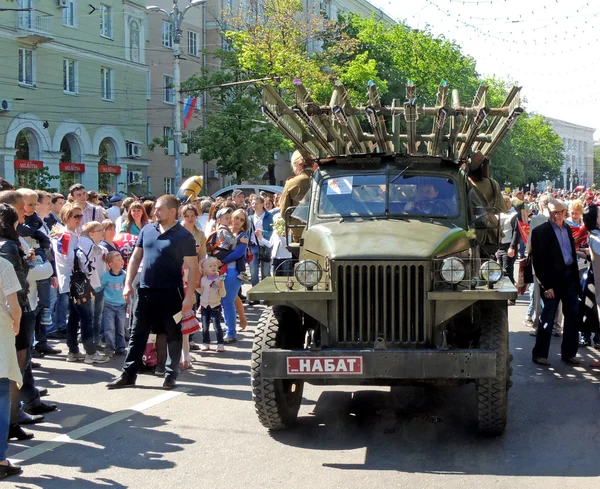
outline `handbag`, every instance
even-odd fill
[[[259,261],[267,263],[271,263],[271,248],[264,246],[259,246]]]
[[[187,335],[191,334],[200,330],[199,322],[195,315],[193,311],[185,311],[183,313],[182,322],[181,320],[182,334]]]
[[[77,254],[75,249],[74,260],[74,264],[70,282],[70,295],[74,302],[78,304],[87,302],[87,301],[92,299],[94,295],[94,290],[86,273],[81,268]]]
[[[533,276],[533,272],[531,258],[529,255],[528,257],[516,260],[514,268],[514,272],[513,277],[515,284],[519,294],[522,295],[526,290],[529,284],[533,283],[534,279]]]
[[[248,264],[252,263],[255,258],[254,255],[250,249],[250,247],[247,247],[246,258],[247,265]]]

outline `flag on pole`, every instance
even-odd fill
[[[184,107],[184,119],[183,123],[184,125],[184,129],[186,129],[191,119],[192,115],[197,103],[197,97],[189,97],[185,100]]]

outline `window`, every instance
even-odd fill
[[[188,31],[188,54],[194,56],[198,56],[198,33],[197,33],[193,31]]]
[[[62,9],[62,21],[63,25],[71,27],[75,27],[75,4],[74,0],[67,0],[66,5]]]
[[[33,51],[28,49],[20,48],[19,51],[19,83],[30,86],[34,86],[34,78],[33,74],[34,68],[33,55]]]
[[[173,35],[170,22],[167,22],[163,21],[162,24],[162,46],[170,48],[172,48],[173,44]]]
[[[68,59],[64,59],[63,66],[63,88],[65,93],[76,94],[77,92],[76,82],[77,74],[77,62],[73,60]]]
[[[101,68],[101,98],[105,100],[114,101],[114,81],[113,70],[106,68]]]
[[[163,129],[163,137],[165,141],[165,142],[169,140],[173,139],[173,127],[168,126],[164,126]]]
[[[163,102],[171,104],[175,103],[174,102],[174,90],[173,86],[174,82],[173,76],[165,75],[163,77]]]
[[[140,39],[140,25],[139,20],[135,19],[131,19],[129,23],[129,60],[136,62],[141,62]]]
[[[174,178],[165,178],[164,181],[164,194],[173,194],[174,182]]]
[[[147,124],[146,139],[146,144],[149,145],[151,144],[152,140],[152,136],[151,125],[149,124]]]
[[[104,5],[100,5],[100,34],[102,37],[111,38],[112,40],[112,11],[111,7]]]
[[[151,99],[151,74],[148,70],[148,72],[146,72],[146,99],[149,100]]]

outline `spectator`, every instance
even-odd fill
[[[130,207],[121,227],[120,232],[123,232],[139,236],[141,229],[150,221],[142,203],[138,202],[133,202]]]
[[[210,333],[209,329],[211,321],[215,330],[217,342],[216,352],[224,352],[224,345],[223,332],[221,326],[221,300],[225,297],[226,291],[223,283],[218,274],[218,260],[212,257],[207,257],[203,262],[203,272],[200,285],[200,311],[202,323],[202,329],[203,343],[200,349],[204,352],[210,350]]]
[[[540,284],[540,290],[544,297],[541,317],[537,322],[536,342],[532,352],[533,363],[544,366],[551,366],[548,357],[553,324],[558,305],[562,300],[564,319],[564,330],[561,348],[561,359],[572,366],[581,363],[576,359],[578,344],[578,303],[581,290],[574,243],[570,227],[565,223],[566,209],[563,203],[557,200],[551,200],[548,205],[550,221],[540,225],[531,232],[531,254],[536,274]]]
[[[249,217],[250,223],[250,249],[255,258],[250,264],[251,279],[252,287],[259,283],[259,269],[261,280],[270,275],[270,269],[271,265],[270,260],[271,250],[271,246],[269,241],[273,232],[273,217],[269,212],[264,209],[264,198],[259,195],[253,197],[251,204],[253,212]],[[261,258],[269,256],[269,261]]]
[[[505,276],[508,276],[511,281],[514,285],[513,270],[515,258],[515,253],[509,253],[511,247],[511,243],[513,243],[514,233],[519,233],[517,221],[518,217],[517,212],[513,206],[509,196],[504,196],[505,203],[509,208],[507,212],[500,214],[500,224],[503,235],[496,255],[498,262],[502,266]],[[514,305],[514,301],[509,301],[509,303]]]
[[[149,221],[153,221],[154,215],[154,201],[152,200],[148,200],[148,199],[143,201],[143,206]]]
[[[123,296],[129,299],[133,292],[132,284],[143,258],[144,262],[142,270],[129,347],[122,374],[107,386],[109,389],[120,388],[135,385],[136,377],[140,367],[150,332],[167,335],[168,358],[165,367],[164,389],[175,389],[182,346],[182,335],[180,322],[174,318],[179,312],[192,310],[194,303],[194,287],[188,287],[184,297],[182,273],[184,263],[189,270],[188,283],[197,283],[198,275],[198,261],[194,238],[177,221],[179,202],[174,195],[164,195],[157,200],[155,210],[156,223],[145,227],[141,232],[129,264]],[[162,246],[156,246],[159,239]]]
[[[98,353],[94,343],[93,324],[94,313],[92,299],[78,300],[73,296],[69,301],[69,295],[71,291],[71,281],[77,259],[78,266],[89,276],[81,263],[79,254],[74,251],[79,248],[80,240],[77,231],[78,225],[82,218],[81,208],[76,204],[65,204],[61,211],[61,220],[64,224],[64,228],[57,230],[53,243],[60,294],[59,299],[66,296],[69,306],[69,316],[67,324],[67,345],[69,349],[67,356],[67,362],[83,361],[87,364],[104,363],[110,359]],[[77,336],[81,327],[81,338],[86,354],[80,353]]]
[[[121,194],[117,194],[111,198],[109,202],[113,205],[107,210],[108,219],[112,220],[114,224],[122,213],[123,200],[123,196]]]
[[[206,237],[201,229],[196,226],[198,214],[197,208],[192,204],[186,204],[181,209],[181,216],[183,227],[191,233],[195,240],[199,260],[206,258]]]
[[[211,201],[206,200],[195,199],[194,204],[198,212],[198,216],[196,226],[204,232],[206,225],[208,222],[208,213],[211,206]]]
[[[0,258],[0,479],[22,473],[22,469],[18,466],[11,465],[6,456],[7,448],[7,441],[12,438],[25,439],[31,438],[18,424],[10,422],[11,406],[11,383],[22,384],[22,376],[18,364],[15,347],[15,335],[19,334],[21,315],[21,311],[17,294],[21,289],[20,282],[11,263],[4,258]]]
[[[116,229],[120,231],[121,228],[125,217],[128,213],[130,207],[133,202],[135,202],[135,199],[131,197],[128,197],[123,200],[122,206],[122,210],[121,215],[115,222]]]
[[[225,281],[226,296],[222,299],[222,303],[227,335],[224,339],[225,343],[236,343],[236,313],[235,302],[242,284],[236,272],[236,261],[241,258],[246,256],[247,248],[249,226],[247,214],[243,209],[238,209],[233,214],[233,219],[232,232],[236,238],[237,244],[233,252],[223,259],[222,263],[227,265],[228,272]]]
[[[65,199],[63,195],[59,193],[52,193],[51,196],[51,204],[50,213],[46,216],[45,221],[47,225],[50,230],[57,224],[61,224],[59,216],[60,215],[60,211],[65,202]]]
[[[103,235],[103,239],[100,243],[100,245],[107,249],[108,252],[115,251],[120,252],[115,243],[114,244],[114,239],[116,235],[116,227],[114,221],[107,219],[102,222]]]
[[[107,254],[106,259],[108,270],[101,276],[101,282],[104,293],[104,307],[103,311],[104,329],[104,333],[106,340],[106,346],[105,355],[111,357],[116,354],[121,355],[126,355],[125,329],[127,305],[123,295],[125,280],[125,273],[123,270],[124,262],[121,254],[117,251],[112,251]]]
[[[81,233],[82,226],[88,222],[93,221],[103,220],[105,216],[103,210],[87,201],[87,195],[85,187],[79,183],[71,186],[69,190],[69,195],[73,198],[73,202],[77,203],[82,210],[82,219],[77,229],[77,233]]]
[[[0,177],[0,191],[10,190],[14,190],[14,186],[4,178]]]
[[[232,193],[231,200],[235,203],[236,207],[236,208],[245,209],[246,207],[245,199],[245,195],[243,191],[240,189],[235,189]],[[228,207],[233,207],[230,205],[228,205]]]

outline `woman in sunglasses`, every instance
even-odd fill
[[[52,238],[59,289],[59,294],[69,296],[71,289],[71,280],[74,270],[76,251],[79,247],[79,236],[76,231],[80,226],[83,216],[82,209],[75,203],[69,203],[64,205],[60,212],[60,217],[65,227],[54,228],[52,232]],[[108,362],[108,358],[97,353],[93,338],[93,311],[92,300],[76,300],[69,298],[69,319],[67,325],[67,344],[69,351],[67,358],[68,362],[84,361],[88,364]],[[81,327],[81,337],[86,353],[80,353],[77,337],[79,327]]]

